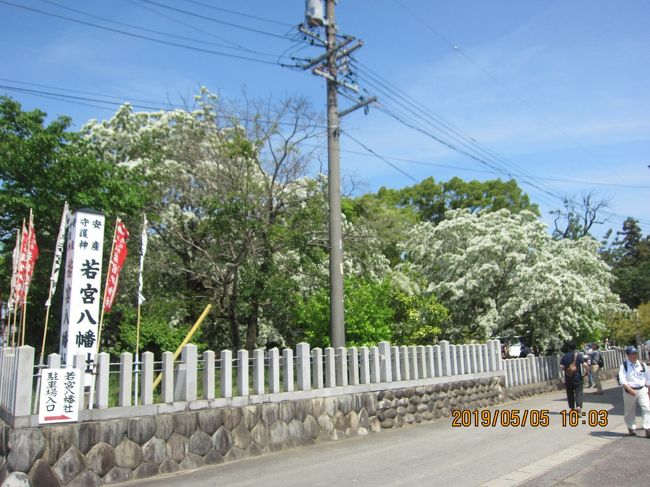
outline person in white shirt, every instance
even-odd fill
[[[627,360],[621,364],[619,371],[619,381],[623,388],[624,408],[624,418],[630,435],[635,435],[636,425],[636,404],[638,403],[641,409],[643,424],[647,438],[650,438],[650,394],[648,386],[650,386],[650,370],[638,358],[638,351],[635,347],[631,346],[626,348]]]

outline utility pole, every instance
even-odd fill
[[[375,101],[376,97],[369,98],[359,97],[359,103],[339,113],[338,108],[338,89],[358,92],[358,87],[339,78],[340,72],[350,73],[347,64],[350,53],[363,46],[362,40],[347,48],[356,38],[349,36],[337,36],[337,27],[335,19],[335,0],[326,0],[326,9],[324,18],[321,0],[307,0],[306,24],[300,24],[299,29],[312,44],[323,46],[326,50],[325,54],[309,60],[301,68],[312,69],[312,73],[326,79],[327,93],[328,176],[329,222],[329,267],[330,289],[330,340],[332,348],[344,347],[346,342],[345,335],[343,273],[343,250],[341,213],[340,171],[340,126],[339,121],[341,117],[359,108],[364,107]],[[326,40],[319,37],[318,29],[325,26]],[[339,42],[337,37],[343,37],[343,41]]]
[[[343,256],[340,183],[340,132],[338,110],[337,87],[337,63],[335,9],[335,0],[327,0],[326,16],[327,20],[327,70],[332,79],[327,79],[327,124],[328,146],[328,185],[329,207],[329,232],[330,254],[329,262],[330,280],[330,337],[332,348],[345,347],[344,303],[343,278]]]

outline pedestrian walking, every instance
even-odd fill
[[[590,357],[590,371],[592,376],[593,382],[597,390],[596,394],[603,394],[602,386],[600,376],[600,371],[604,364],[604,360],[597,343],[593,343],[592,350]]]
[[[580,413],[583,403],[583,380],[585,373],[584,367],[585,361],[584,355],[578,351],[575,342],[569,342],[568,347],[569,351],[561,358],[560,363],[561,368],[564,372],[564,376],[565,386],[568,404],[571,410],[575,409]]]
[[[627,356],[626,360],[622,363],[619,369],[619,382],[622,386],[623,390],[624,408],[624,418],[630,435],[636,435],[636,405],[638,404],[641,410],[642,422],[646,437],[650,439],[650,395],[648,387],[650,384],[650,372],[643,362],[639,361],[638,356],[638,350],[633,346],[628,346],[625,351]]]
[[[593,382],[591,366],[591,356],[593,348],[591,344],[587,344],[584,349],[585,366],[587,370],[588,374],[588,389],[594,386]]]

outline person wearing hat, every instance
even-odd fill
[[[648,386],[650,386],[650,372],[646,366],[638,358],[638,351],[635,347],[631,346],[625,349],[627,358],[621,365],[619,371],[619,381],[623,388],[624,408],[624,418],[630,435],[635,435],[636,425],[636,404],[638,403],[641,409],[642,419],[642,424],[647,438],[650,438],[650,394]]]

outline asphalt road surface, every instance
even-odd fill
[[[630,480],[635,485],[650,485],[650,439],[627,437],[622,415],[622,393],[614,381],[607,381],[604,395],[594,395],[591,389],[586,389],[584,410],[607,410],[609,425],[593,427],[581,424],[576,427],[563,427],[561,412],[567,407],[564,392],[559,391],[530,398],[489,409],[546,410],[550,411],[548,427],[453,427],[449,418],[336,442],[326,442],[197,470],[122,484],[135,487],[153,487],[226,486],[230,487],[343,486],[477,486],[504,487],[517,485],[536,486],[575,486],[618,485]]]

